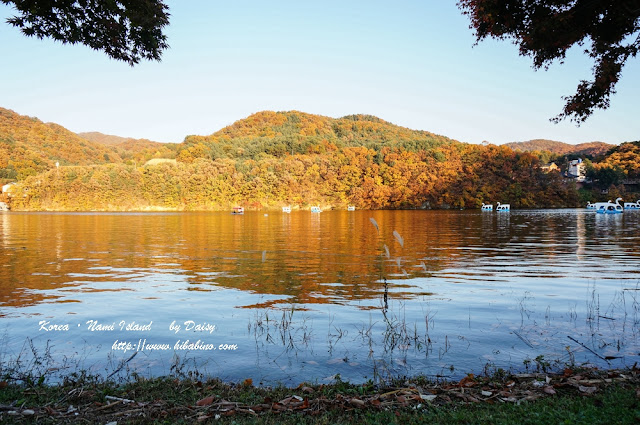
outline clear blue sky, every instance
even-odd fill
[[[513,43],[489,40],[476,45],[468,21],[457,8],[454,1],[412,1],[342,0],[304,1],[194,0],[169,2],[171,19],[167,32],[170,46],[160,62],[144,62],[133,68],[89,48],[24,37],[5,22],[13,9],[0,4],[0,106],[49,122],[55,122],[75,132],[90,131],[167,142],[180,142],[189,134],[208,135],[259,110],[294,110],[334,117],[357,113],[371,114],[398,125],[438,133],[464,142],[477,143],[486,140],[496,144],[542,138],[574,143],[601,141],[615,144],[640,139],[639,101],[640,97],[640,59],[627,63],[608,111],[599,111],[580,127],[568,121],[555,125],[547,120],[562,111],[562,95],[572,95],[580,79],[590,79],[591,62],[579,49],[571,52],[564,64],[554,64],[549,71],[533,71],[530,58],[520,57]]]

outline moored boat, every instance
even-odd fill
[[[318,213],[322,212],[322,211],[319,206],[312,206],[311,208],[311,212],[314,213]]]
[[[244,209],[245,208],[237,206],[239,207],[233,207],[232,214],[237,215],[244,214]]]
[[[600,214],[620,214],[624,212],[623,206],[618,202],[623,199],[618,197],[614,203],[610,201],[606,203],[596,203],[597,207],[596,212]]]
[[[588,209],[597,211],[602,208],[605,207],[611,203],[613,202],[610,200],[606,202],[597,202],[593,204],[589,204],[587,206]]]
[[[493,206],[492,204],[488,204],[482,203],[481,211],[493,211]]]
[[[496,211],[499,212],[510,212],[510,204],[502,204],[499,202],[497,202]]]
[[[282,208],[282,212],[287,213],[291,213],[291,207],[289,206],[283,206]]]

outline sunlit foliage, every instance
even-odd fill
[[[248,209],[279,209],[284,205],[305,209],[318,204],[325,208],[345,208],[350,204],[362,209],[479,208],[483,202],[510,203],[513,208],[562,207],[582,206],[585,196],[570,179],[563,178],[559,172],[545,173],[540,167],[552,153],[516,151],[506,146],[466,144],[427,132],[409,130],[370,116],[357,115],[336,119],[297,112],[262,112],[235,123],[210,136],[188,136],[184,142],[166,153],[178,161],[147,165],[141,161],[121,160],[104,165],[67,165],[21,176],[12,203],[14,208],[32,210],[224,210],[240,204]],[[602,163],[588,161],[590,169],[617,167],[630,176],[637,174],[637,142],[614,148]]]

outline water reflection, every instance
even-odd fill
[[[509,358],[520,361],[544,346],[567,346],[561,333],[576,335],[579,314],[588,315],[589,285],[597,285],[603,301],[610,297],[611,310],[619,311],[617,304],[636,305],[633,289],[640,279],[638,246],[640,214],[608,216],[573,210],[515,211],[505,214],[464,211],[327,211],[316,215],[305,212],[233,215],[226,213],[89,214],[3,214],[1,219],[2,253],[0,260],[0,313],[12,336],[34,336],[32,317],[77,318],[78,328],[88,318],[119,320],[124,317],[161,323],[156,339],[168,339],[164,321],[174,318],[224,321],[225,340],[242,342],[248,329],[257,347],[277,347],[278,353],[261,352],[254,354],[265,371],[275,359],[287,359],[290,376],[342,357],[352,376],[363,375],[363,368],[380,367],[383,358],[387,370],[433,368],[430,358],[438,357],[437,366],[484,361],[504,361],[505,350],[497,356],[491,342],[513,347],[515,338],[525,347],[507,351]],[[234,374],[250,374],[246,352],[242,361],[235,359]],[[113,342],[106,336],[100,343],[109,348]],[[411,359],[406,357],[410,347],[414,351]],[[295,358],[304,359],[294,368]],[[638,341],[632,334],[627,340]]]
[[[321,214],[303,213],[235,216],[222,214],[3,214],[2,222],[4,252],[0,277],[4,283],[0,288],[0,303],[17,307],[43,301],[42,291],[49,291],[47,299],[67,300],[69,296],[54,289],[89,285],[94,290],[121,290],[129,285],[103,285],[107,283],[130,283],[156,273],[184,275],[190,289],[205,291],[223,287],[260,294],[283,295],[280,301],[288,303],[336,303],[377,297],[383,288],[381,278],[408,280],[407,291],[397,292],[397,297],[410,297],[425,293],[411,283],[411,278],[419,276],[444,277],[457,281],[502,280],[512,277],[562,278],[570,274],[591,278],[637,279],[639,271],[633,265],[638,256],[634,246],[638,234],[629,231],[637,228],[637,216],[625,217],[552,212],[529,212],[505,214],[429,212],[418,211],[362,212],[354,213],[328,212]],[[594,266],[614,259],[618,262],[605,269]],[[369,221],[371,216],[381,225],[379,234]],[[393,234],[394,230],[407,242],[401,247]]]

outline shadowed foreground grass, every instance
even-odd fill
[[[468,376],[458,382],[435,382],[420,378],[396,382],[384,388],[373,384],[353,385],[339,380],[330,385],[301,385],[295,389],[283,387],[268,388],[254,387],[250,381],[233,385],[214,380],[205,381],[171,378],[139,379],[126,383],[106,382],[84,377],[70,377],[61,385],[40,385],[33,383],[0,381],[0,423],[33,424],[188,424],[196,423],[260,424],[307,424],[396,423],[405,425],[432,423],[461,424],[475,423],[492,424],[635,424],[640,422],[640,371],[635,369],[622,371],[567,370],[560,374],[525,374],[513,375],[502,373],[489,377]]]

